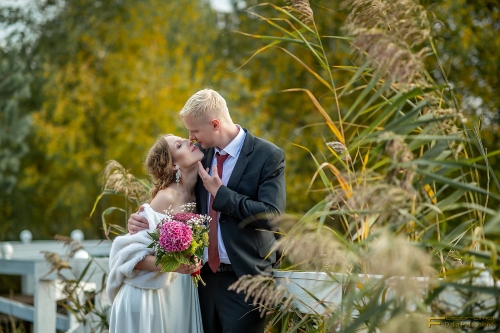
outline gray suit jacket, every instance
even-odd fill
[[[219,219],[222,237],[227,253],[235,272],[238,277],[247,274],[255,275],[261,273],[268,275],[272,273],[272,267],[277,258],[274,251],[269,255],[275,242],[275,236],[268,218],[284,213],[286,202],[285,175],[285,158],[283,150],[270,142],[254,136],[245,129],[246,137],[237,162],[228,182],[227,186],[221,186],[216,195],[213,204],[213,208],[221,213]],[[208,214],[208,193],[204,187],[202,181],[198,179],[196,190],[197,206],[201,208],[201,213]],[[204,168],[210,167],[215,151],[212,147],[211,149],[203,150],[205,156],[202,162]]]

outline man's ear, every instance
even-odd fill
[[[212,119],[211,122],[212,125],[214,130],[216,131],[220,130],[221,124],[219,120],[217,119]]]

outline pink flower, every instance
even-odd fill
[[[160,232],[159,245],[167,252],[178,252],[186,250],[190,245],[192,241],[192,231],[187,224],[177,221],[170,221],[163,223]]]
[[[198,214],[190,213],[176,213],[173,217],[174,220],[187,223],[186,222],[193,218],[195,218],[199,216]]]

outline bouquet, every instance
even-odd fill
[[[203,249],[208,246],[208,235],[207,226],[211,219],[208,215],[197,214],[193,213],[196,207],[196,203],[190,203],[181,206],[181,212],[174,214],[171,209],[166,211],[166,216],[158,223],[155,232],[149,233],[153,241],[148,247],[155,249],[156,255],[156,265],[161,264],[161,272],[170,272],[176,270],[180,264],[196,264],[196,261],[203,257]],[[205,285],[200,275],[200,271],[191,274],[194,283],[198,288],[198,281]]]

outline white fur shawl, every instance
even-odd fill
[[[107,281],[106,292],[111,304],[123,283],[142,289],[160,289],[168,285],[177,278],[177,273],[164,273],[156,271],[150,271],[134,269],[135,265],[143,259],[147,255],[154,255],[153,249],[147,247],[151,244],[152,240],[148,233],[154,231],[160,220],[156,213],[149,204],[143,204],[144,210],[140,215],[146,217],[149,223],[149,230],[145,230],[133,235],[128,234],[116,237],[112,244],[109,261],[110,271]]]

